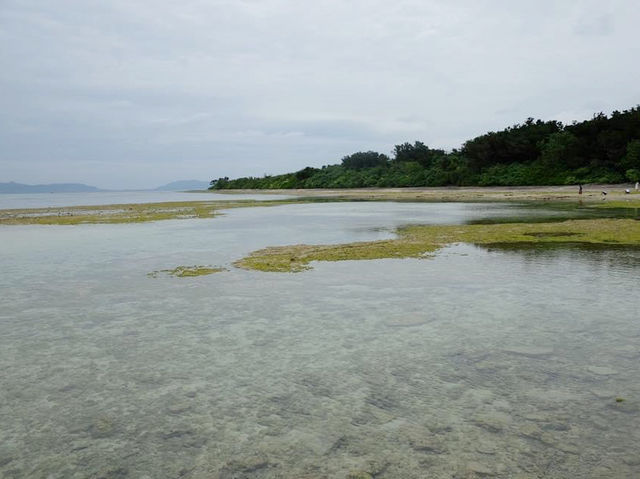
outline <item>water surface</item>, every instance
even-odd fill
[[[533,248],[449,246],[432,258],[325,263],[313,263],[314,270],[293,275],[234,270],[229,263],[252,250],[269,245],[361,241],[392,237],[394,228],[403,224],[462,223],[522,215],[558,217],[558,211],[522,206],[475,204],[331,203],[231,210],[219,218],[122,225],[0,227],[0,290],[0,477],[15,478],[289,478],[342,478],[361,470],[377,478],[558,477],[633,477],[640,474],[640,382],[639,249],[566,246]],[[228,272],[199,278],[146,277],[150,271],[187,264],[228,266]]]
[[[118,204],[169,202],[204,201],[264,200],[284,199],[293,197],[288,195],[248,194],[223,194],[207,192],[139,191],[103,191],[105,192],[50,193],[0,194],[0,210],[5,209],[39,208],[52,207],[101,205]]]

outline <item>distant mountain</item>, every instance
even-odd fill
[[[197,190],[206,190],[209,186],[209,182],[204,181],[192,180],[182,180],[180,181],[175,181],[162,186],[157,187],[155,190],[160,191],[174,191]]]
[[[0,183],[0,194],[19,193],[58,193],[81,192],[94,192],[103,191],[103,190],[89,185],[74,183],[61,183],[51,184],[31,185],[12,182]]]

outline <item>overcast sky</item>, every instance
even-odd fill
[[[459,147],[465,139],[534,117],[567,121],[589,119],[595,112],[627,109],[640,103],[640,7],[637,0],[602,1],[400,0],[201,0],[108,0],[0,0],[0,180],[28,183],[81,182],[105,188],[145,188],[176,180],[273,174],[339,162],[344,154],[371,149],[389,154],[395,144],[416,140],[447,149]]]

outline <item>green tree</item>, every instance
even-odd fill
[[[366,152],[357,152],[342,158],[342,166],[348,169],[357,169],[368,168],[386,165],[389,161],[389,156],[373,151],[368,151]]]
[[[626,150],[626,154],[621,163],[623,168],[628,169],[640,169],[640,140],[634,139],[627,144]]]
[[[419,141],[415,141],[413,145],[407,142],[394,146],[394,158],[396,162],[415,162],[426,168],[432,165],[433,161],[438,157],[442,156],[446,153],[442,150],[436,149],[431,149],[423,143]]]
[[[315,188],[378,186],[382,187],[464,185],[541,185],[581,183],[613,183],[635,178],[640,170],[640,106],[620,112],[615,110],[610,116],[601,113],[588,120],[565,126],[555,120],[546,122],[529,118],[523,123],[495,132],[490,132],[467,141],[460,150],[454,150],[450,153],[430,148],[420,141],[395,145],[393,162],[385,155],[373,151],[359,152],[344,157],[341,164],[327,165],[320,169],[308,167],[293,173],[273,176],[240,178],[232,180],[226,177],[211,181],[211,189],[234,188]]]
[[[301,180],[305,180],[309,178],[315,174],[316,172],[320,171],[319,169],[311,167],[307,167],[295,173],[295,175],[296,179]]]
[[[230,183],[229,177],[222,177],[217,179],[211,180],[210,184],[209,189],[223,189],[227,187],[228,187],[229,181]]]
[[[565,131],[561,131],[549,135],[546,139],[541,142],[541,159],[544,165],[548,167],[575,168],[581,165],[581,161],[578,155],[579,149],[578,144],[578,140],[571,132]]]
[[[633,182],[637,182],[640,181],[640,169],[630,169],[626,171],[625,175],[628,180]]]

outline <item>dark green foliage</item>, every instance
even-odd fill
[[[528,163],[537,159],[540,155],[540,143],[554,133],[561,131],[563,125],[556,121],[545,122],[528,118],[524,124],[510,127],[498,132],[491,132],[468,141],[463,145],[462,153],[469,161],[469,165],[474,171],[478,172],[487,167],[497,164]]]
[[[630,181],[631,181],[635,182],[640,181],[640,169],[630,169],[625,172],[625,174],[626,178]]]
[[[420,141],[402,143],[394,147],[392,160],[386,155],[373,151],[357,152],[342,158],[341,164],[316,168],[308,167],[294,173],[272,176],[239,178],[234,180],[224,177],[211,182],[211,189],[265,189],[391,187],[498,185],[503,186],[534,185],[554,185],[586,183],[615,183],[640,180],[640,106],[622,112],[614,111],[610,117],[601,113],[589,120],[564,126],[559,122],[528,119],[522,124],[518,124],[498,132],[490,132],[465,142],[461,149],[447,153],[443,150],[430,148]]]
[[[626,153],[621,163],[624,168],[633,169],[640,169],[640,140],[632,140],[627,144]]]
[[[444,156],[445,154],[444,150],[438,150],[431,149],[422,142],[417,141],[412,145],[408,142],[394,146],[394,159],[398,162],[415,162],[426,168],[430,167],[436,158]]]
[[[307,167],[295,173],[295,175],[296,179],[301,181],[311,177],[312,176],[319,171],[317,168]]]
[[[560,131],[550,135],[545,139],[541,141],[540,145],[541,159],[545,166],[552,168],[575,168],[581,166],[583,160],[579,155],[579,141],[570,131]]]
[[[220,177],[222,178],[212,180],[210,181],[210,185],[209,189],[223,189],[228,188],[229,181],[229,177]]]
[[[371,168],[385,165],[389,162],[389,158],[386,155],[371,151],[365,152],[357,152],[342,158],[342,166],[348,169],[356,169]]]
[[[624,112],[614,111],[610,118],[602,113],[595,115],[593,119],[567,126],[565,130],[571,132],[579,140],[579,156],[583,159],[580,166],[603,167],[621,172],[625,169],[620,162],[627,153],[628,144],[634,140],[640,139],[640,108],[636,107]]]

